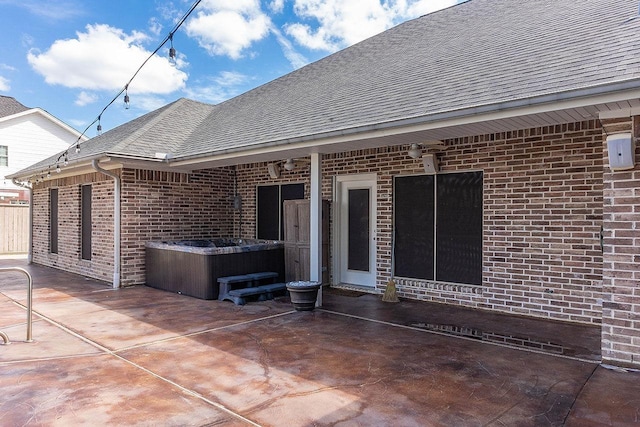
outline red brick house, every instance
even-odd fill
[[[55,157],[17,173],[14,177],[34,184],[33,261],[125,286],[145,283],[145,241],[224,237],[261,238],[259,192],[268,190],[277,197],[294,184],[311,200],[311,277],[321,278],[320,199],[331,201],[330,284],[381,293],[390,277],[395,279],[399,296],[574,322],[602,325],[602,360],[619,365],[640,366],[640,171],[633,155],[640,132],[640,19],[636,0],[540,0],[516,3],[505,0],[473,0],[398,26],[219,105],[206,105],[184,98],[81,144],[79,152],[68,151],[69,163],[60,173],[38,181]],[[242,209],[234,209],[234,201],[242,199]]]

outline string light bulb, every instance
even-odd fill
[[[75,153],[78,154],[80,153],[80,150],[79,141],[76,145],[75,149]]]
[[[68,156],[67,152],[65,152],[64,157],[64,161],[63,163],[65,167],[68,166]],[[79,150],[79,146],[77,146],[77,150]]]
[[[61,173],[61,169],[58,163],[56,163],[56,171],[57,173]]]
[[[169,55],[169,61],[171,65],[175,66],[177,63],[176,54],[176,50],[173,46],[173,33],[170,33],[169,38],[170,42]]]
[[[97,134],[100,135],[102,134],[101,117],[102,116],[98,116],[98,122],[96,130],[97,128]],[[77,152],[79,149],[78,145],[76,148]]]
[[[129,109],[130,107],[130,99],[128,93],[128,83],[125,87],[125,91],[124,100],[125,109]]]

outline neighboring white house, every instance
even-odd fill
[[[5,177],[41,160],[66,149],[80,137],[79,132],[41,108],[28,108],[12,97],[0,96],[0,204],[28,203],[28,195],[26,190],[13,184],[11,180]]]

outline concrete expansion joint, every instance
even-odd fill
[[[206,329],[201,331],[185,334],[154,341],[146,342],[141,344],[125,347],[123,347],[113,351],[113,353],[128,351],[134,349],[141,348],[156,344],[165,343],[184,338],[189,338],[213,332],[220,331],[236,327],[250,324],[285,316],[296,313],[297,312],[293,310],[286,312],[258,318],[247,321],[239,322],[219,327]]]
[[[108,355],[116,358],[162,381],[167,383],[185,393],[192,396],[221,411],[252,426],[259,427],[262,426],[248,419],[219,403],[212,401],[199,393],[183,386],[136,363],[116,353],[126,349],[112,350],[76,332],[40,313],[34,310],[33,313],[43,320],[71,335],[79,339],[101,351],[101,353],[89,354],[77,354],[79,355],[34,359],[0,363],[0,366],[21,363],[25,363],[48,360],[55,360],[70,359],[89,356],[103,356]],[[143,345],[131,347],[144,347],[176,339],[199,335],[208,332],[224,329],[235,326],[252,323],[294,313],[296,311],[291,311],[248,321],[222,327],[185,335],[181,335],[165,340],[160,340],[147,343]],[[14,301],[17,305],[23,306],[15,301]]]

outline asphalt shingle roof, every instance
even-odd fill
[[[19,102],[12,97],[4,96],[0,96],[0,118],[2,118],[16,114],[26,111],[30,109]]]
[[[471,0],[465,3],[409,21],[250,91],[215,106],[182,99],[84,143],[81,156],[100,153],[154,157],[155,152],[171,152],[176,157],[194,157],[267,144],[280,144],[290,140],[414,118],[427,118],[433,115],[591,88],[623,82],[634,82],[640,87],[640,20],[637,0]]]

